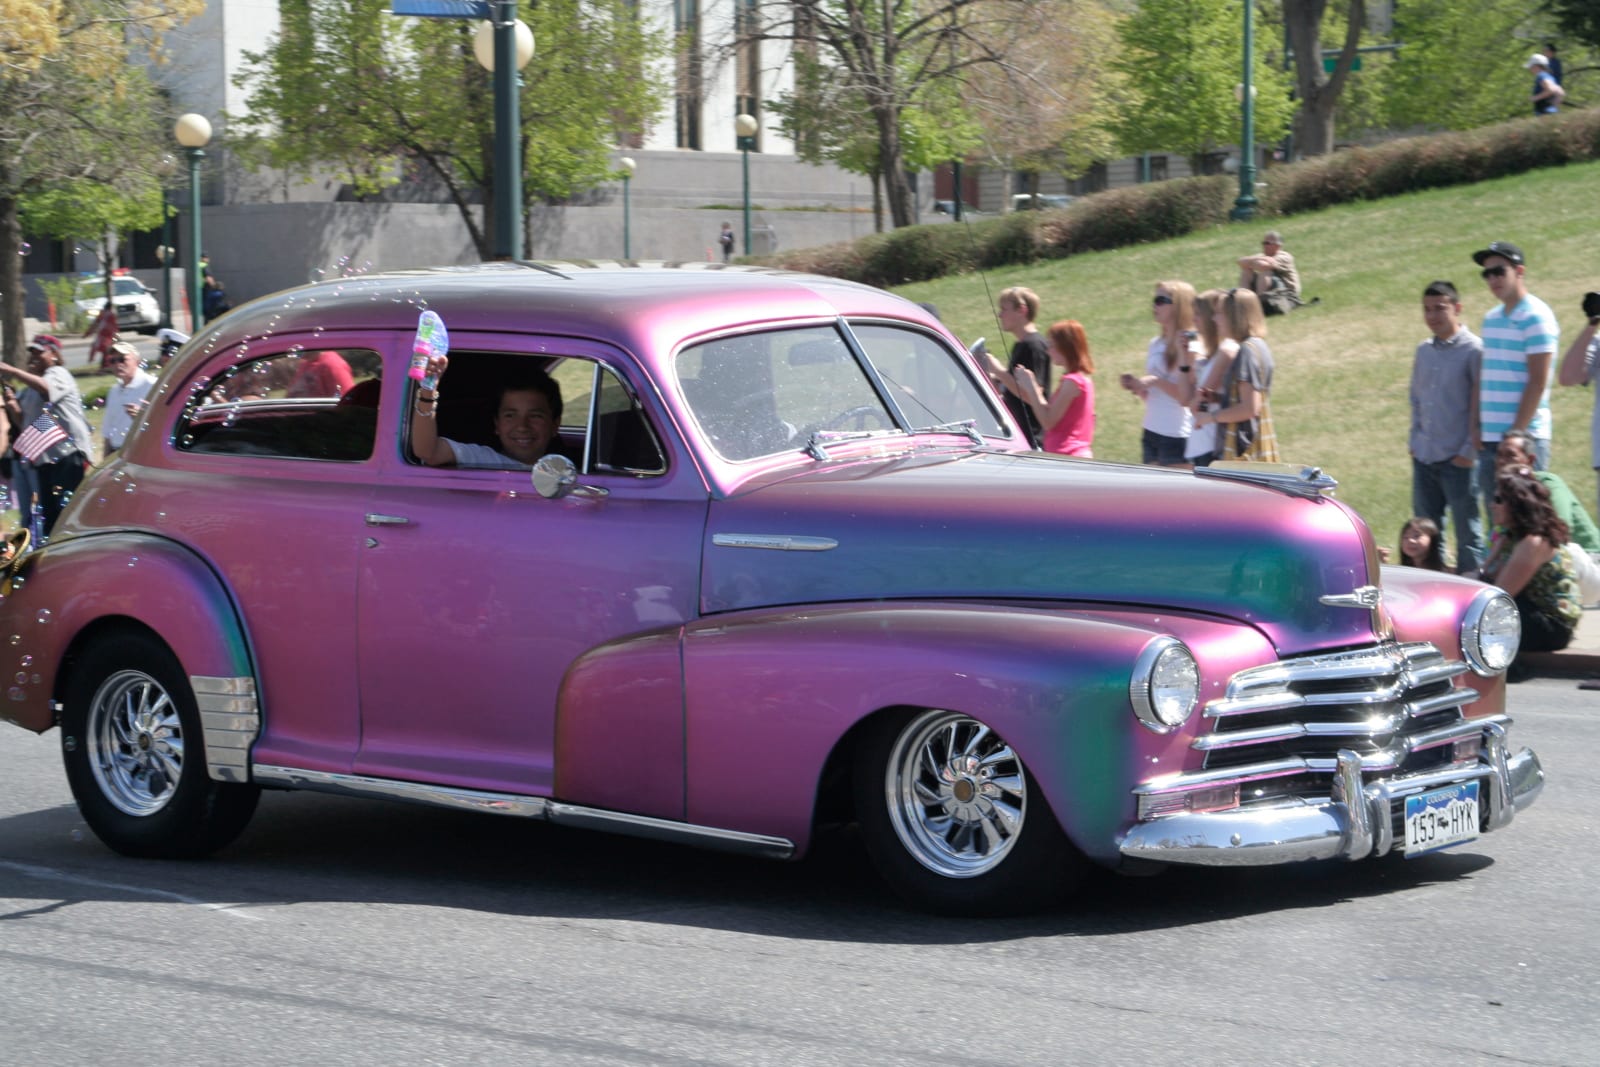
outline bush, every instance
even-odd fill
[[[993,268],[1168,239],[1228,221],[1237,185],[1232,177],[1205,176],[1124,187],[1087,196],[1060,210],[1016,213],[973,223],[918,225],[841,244],[785,253],[761,262],[889,287],[979,268]],[[1515,175],[1534,169],[1600,158],[1600,107],[1548,117],[1530,117],[1476,130],[1400,139],[1369,147],[1359,147],[1265,170],[1259,197],[1262,217],[1292,215],[1340,204]]]
[[[1268,170],[1262,204],[1265,213],[1286,216],[1342,203],[1386,197],[1429,188],[1439,188],[1520,174],[1535,169],[1600,158],[1600,109],[1587,109],[1550,117],[1529,117],[1471,131],[1399,139],[1371,147],[1360,147]]]

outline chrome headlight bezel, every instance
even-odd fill
[[[1172,636],[1161,636],[1148,643],[1137,658],[1130,677],[1129,696],[1135,713],[1143,725],[1157,733],[1169,734],[1187,722],[1198,704],[1200,689],[1198,666],[1194,656],[1183,642]]]
[[[1513,599],[1502,590],[1490,587],[1480,591],[1469,605],[1463,617],[1460,630],[1460,644],[1463,658],[1475,673],[1483,677],[1492,677],[1504,673],[1514,658],[1520,646],[1520,615]]]

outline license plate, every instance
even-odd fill
[[[1404,851],[1408,858],[1471,841],[1479,836],[1478,782],[1474,781],[1447,787],[1406,798],[1404,814]]]

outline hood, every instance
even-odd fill
[[[790,604],[889,599],[1055,600],[1204,612],[1258,626],[1283,654],[1370,642],[1374,636],[1374,613],[1361,607],[1323,605],[1318,598],[1378,583],[1372,534],[1350,509],[1327,497],[1304,499],[1262,486],[1200,477],[1189,472],[1061,459],[1036,454],[942,453],[830,463],[748,488],[711,505],[704,550],[702,608],[707,613]]]

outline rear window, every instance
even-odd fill
[[[373,454],[376,437],[378,397],[383,364],[378,353],[367,349],[314,350],[299,350],[242,361],[215,378],[197,383],[180,417],[174,443],[180,451],[202,454],[221,454],[345,462],[367,461]]]

